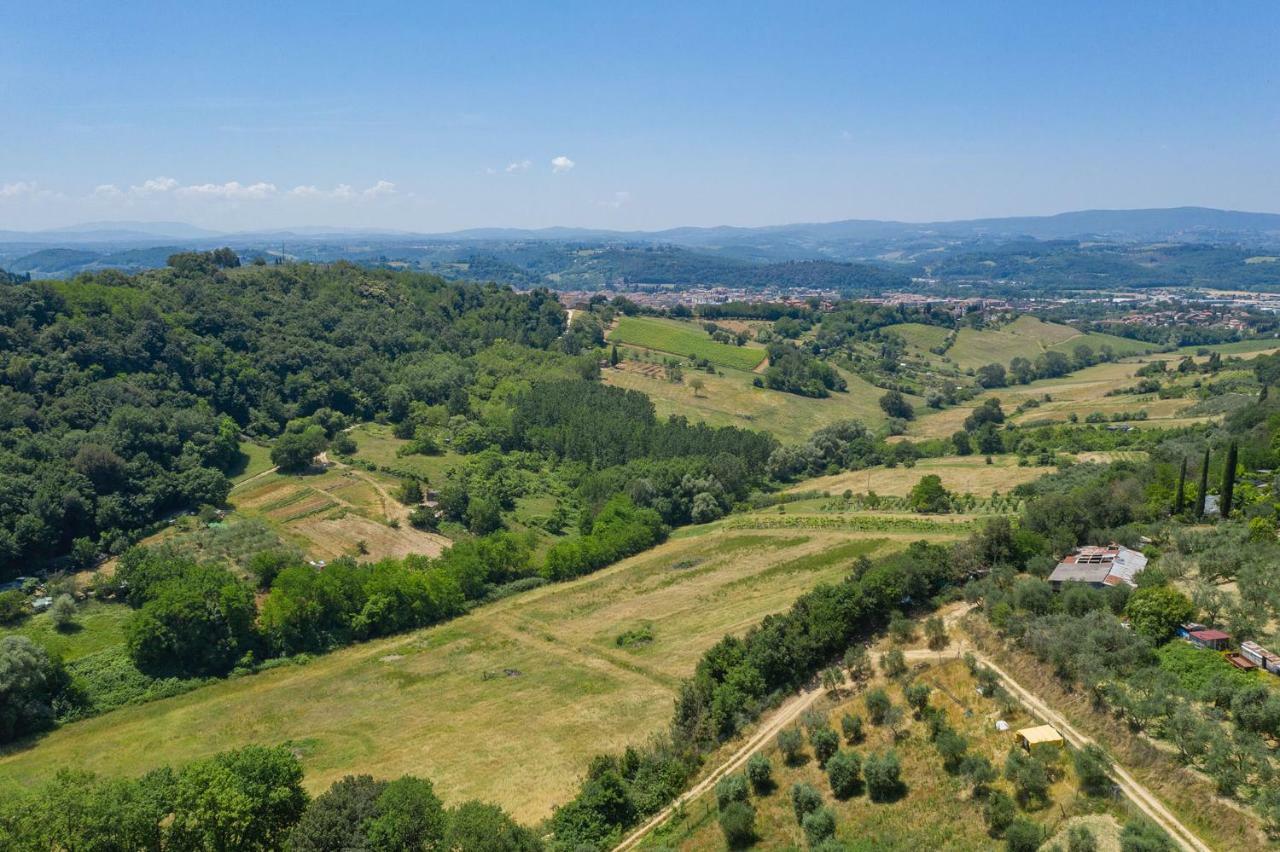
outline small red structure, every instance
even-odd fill
[[[1230,635],[1220,630],[1210,629],[1192,631],[1188,635],[1188,640],[1198,646],[1215,650],[1224,650],[1230,641]]]
[[[1246,657],[1239,654],[1228,654],[1227,659],[1232,665],[1241,670],[1251,670],[1257,668],[1257,665],[1251,660]]]

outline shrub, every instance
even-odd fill
[[[1011,798],[1000,790],[994,790],[988,795],[983,811],[983,818],[992,837],[1001,837],[1017,815],[1016,806]]]
[[[823,800],[819,791],[808,783],[798,782],[792,787],[791,796],[795,815],[797,823],[802,823],[805,816],[822,807]]]
[[[741,774],[734,773],[725,776],[719,780],[715,786],[715,792],[718,808],[722,810],[729,804],[733,802],[744,802],[748,800],[748,787],[747,778]]]
[[[53,602],[49,610],[50,619],[55,629],[59,631],[65,631],[72,628],[77,610],[74,598],[68,594],[61,594]]]
[[[777,736],[776,741],[779,749],[783,755],[785,762],[790,765],[796,765],[801,761],[803,744],[802,734],[797,729],[787,729],[780,732]]]
[[[1097,852],[1097,841],[1092,831],[1085,825],[1076,825],[1069,829],[1067,840],[1068,844],[1068,852]]]
[[[1036,852],[1044,839],[1044,832],[1038,824],[1027,819],[1018,817],[1005,829],[1005,838],[1007,849],[1011,852]]]
[[[887,677],[896,678],[906,673],[907,669],[904,653],[900,649],[894,648],[886,652],[882,658],[881,663],[882,670]]]
[[[0,592],[0,624],[12,624],[24,617],[26,613],[26,596],[22,591],[16,589]]]
[[[834,815],[828,807],[821,807],[803,817],[802,825],[807,841],[811,848],[815,847],[834,836],[836,824]]]
[[[946,771],[953,774],[961,770],[967,755],[967,742],[965,738],[951,728],[941,730],[935,740],[935,746],[943,760],[943,766]]]
[[[841,728],[847,743],[850,744],[857,744],[862,742],[865,736],[863,728],[863,724],[861,716],[845,713],[841,719]]]
[[[900,778],[901,768],[899,757],[892,749],[882,754],[872,754],[866,760],[863,767],[867,789],[871,800],[877,802],[888,802],[900,797],[905,790],[905,786]]]
[[[754,808],[748,803],[744,801],[734,801],[721,808],[719,815],[719,823],[725,838],[727,846],[731,849],[743,848],[751,845],[755,840],[755,823],[756,813]]]
[[[45,649],[23,635],[0,636],[0,743],[52,726],[54,718],[53,704],[67,685],[68,679],[59,662],[49,656]]]
[[[830,784],[833,794],[837,799],[845,799],[856,794],[861,786],[861,761],[856,753],[849,751],[841,751],[832,756],[828,761],[826,767]]]
[[[820,767],[825,767],[827,762],[839,749],[839,737],[834,730],[828,727],[824,727],[811,732],[810,740],[815,756]]]
[[[1153,824],[1140,818],[1133,818],[1126,823],[1120,835],[1120,843],[1122,852],[1173,852],[1175,846],[1163,831]]]
[[[764,795],[772,791],[774,785],[771,762],[763,753],[755,753],[748,761],[746,768],[746,774],[753,790],[759,795]]]
[[[917,719],[921,717],[928,704],[931,688],[925,683],[917,681],[911,684],[905,689],[904,694],[907,704],[912,708]]]
[[[1080,782],[1081,789],[1090,795],[1102,795],[1111,788],[1112,782],[1109,772],[1110,763],[1103,751],[1095,744],[1090,743],[1083,748],[1073,753],[1074,766]]]
[[[881,688],[876,688],[867,692],[863,699],[868,713],[868,717],[872,724],[879,725],[883,723],[893,703],[887,693]]]

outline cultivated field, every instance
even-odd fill
[[[661,366],[627,360],[617,368],[602,370],[603,381],[614,386],[641,391],[651,398],[660,417],[676,414],[716,425],[731,425],[771,431],[782,442],[793,443],[807,439],[814,430],[839,420],[856,419],[874,428],[884,422],[885,416],[877,402],[884,392],[851,373],[842,373],[848,382],[848,390],[821,400],[754,387],[751,373],[726,368],[716,375],[686,371],[683,383],[672,383],[664,377]],[[696,396],[689,384],[694,376],[701,377],[705,386]],[[908,397],[916,405],[922,401]]]
[[[714,341],[701,327],[691,322],[647,317],[621,317],[608,336],[609,341],[642,347],[683,357],[700,357],[720,366],[747,371],[754,369],[765,357],[764,348],[753,342],[741,347]]]
[[[395,477],[332,464],[322,472],[303,475],[266,474],[244,482],[231,493],[229,500],[235,511],[229,520],[233,524],[242,519],[258,519],[265,522],[284,540],[296,546],[311,558],[328,560],[346,555],[372,560],[411,554],[438,555],[449,542],[444,537],[415,529],[406,523],[407,510],[390,495],[399,484]]]
[[[27,747],[0,756],[0,792],[32,783],[67,765],[107,774],[136,774],[163,764],[180,764],[214,752],[250,743],[290,743],[301,756],[313,792],[348,772],[367,772],[384,778],[411,772],[431,777],[448,801],[477,797],[501,803],[523,820],[538,820],[569,796],[591,755],[642,741],[668,723],[677,682],[690,673],[700,654],[727,632],[740,632],[821,581],[840,578],[857,555],[883,552],[921,538],[944,539],[968,533],[964,523],[896,525],[871,516],[863,528],[736,530],[733,517],[711,525],[683,530],[665,544],[578,581],[549,586],[487,606],[445,625],[334,652],[303,665],[289,665],[65,726]],[[620,648],[618,635],[646,625],[653,635],[650,643]]]
[[[988,850],[1003,845],[986,834],[981,802],[973,800],[965,778],[947,773],[922,721],[911,721],[897,742],[888,729],[867,724],[865,742],[851,746],[842,740],[841,748],[856,751],[861,757],[893,747],[901,758],[905,795],[893,802],[873,803],[864,792],[841,802],[833,797],[827,776],[818,766],[806,741],[806,759],[800,766],[787,766],[773,743],[762,750],[772,764],[777,785],[772,793],[750,797],[757,812],[756,828],[759,839],[752,849],[775,850],[807,848],[804,834],[796,822],[789,791],[794,783],[807,782],[819,790],[836,816],[837,838],[854,848],[908,852],[921,849]],[[968,740],[970,753],[983,754],[1000,769],[1018,728],[1041,723],[1017,705],[1006,706],[976,693],[976,683],[961,661],[955,659],[918,668],[916,678],[932,687],[931,704],[945,710],[949,724]],[[1064,755],[1057,765],[1062,774],[1051,786],[1052,805],[1022,814],[1055,832],[1078,815],[1092,814],[1111,839],[1119,832],[1114,816],[1126,817],[1124,803],[1106,800],[1090,800],[1080,794],[1069,759]],[[724,838],[718,823],[714,792],[687,804],[684,813],[653,833],[640,849],[723,850]],[[866,716],[864,691],[845,690],[838,696],[823,696],[817,706],[837,732],[844,713]],[[878,679],[868,686],[885,686],[895,704],[904,705],[901,684]],[[1011,731],[999,732],[994,728],[997,718],[1009,723]],[[1008,791],[1008,782],[1000,781],[994,785]]]

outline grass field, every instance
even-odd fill
[[[841,802],[833,797],[826,774],[818,767],[806,742],[806,760],[799,766],[787,766],[773,743],[762,751],[772,763],[776,788],[767,795],[752,794],[751,802],[757,811],[756,829],[759,840],[752,849],[787,850],[808,848],[795,818],[790,795],[792,784],[805,781],[819,790],[836,816],[837,838],[856,850],[987,850],[1004,846],[986,834],[981,802],[974,801],[964,778],[947,774],[922,722],[912,720],[898,741],[886,728],[866,725],[866,741],[853,747],[842,741],[841,749],[851,749],[863,757],[892,747],[899,753],[906,793],[890,803],[873,803],[864,792]],[[968,740],[970,752],[984,755],[1000,769],[1018,728],[1040,723],[1020,708],[1002,708],[995,700],[977,695],[975,683],[962,662],[955,659],[918,668],[916,678],[932,687],[931,703],[946,712],[949,724]],[[1069,758],[1064,753],[1056,765],[1062,775],[1050,786],[1052,804],[1022,814],[1054,833],[1069,820],[1088,814],[1113,838],[1117,829],[1114,817],[1126,818],[1126,805],[1112,800],[1089,799],[1080,793]],[[653,833],[641,849],[723,850],[724,838],[718,823],[714,792],[687,804],[684,813]],[[862,691],[820,698],[818,708],[837,732],[844,712],[866,717]],[[901,684],[879,679],[871,685],[885,687],[895,704],[904,705]],[[1011,731],[995,731],[996,719],[1008,721]],[[993,786],[1010,792],[1008,782],[1001,780]]]
[[[449,451],[436,455],[397,455],[398,450],[410,442],[393,436],[392,426],[375,423],[365,423],[352,428],[349,433],[356,443],[357,450],[353,458],[370,462],[382,469],[411,473],[424,479],[430,484],[439,484],[449,469],[459,464],[463,457],[455,452]]]
[[[132,610],[123,605],[88,601],[80,604],[74,622],[75,626],[64,632],[55,629],[48,612],[32,615],[14,627],[0,629],[0,635],[25,635],[68,663],[110,647],[122,644],[124,640],[123,627]]]
[[[68,725],[25,747],[0,755],[0,792],[36,782],[66,765],[99,772],[135,774],[249,743],[290,743],[302,757],[308,787],[316,792],[344,773],[367,772],[385,778],[413,772],[431,777],[449,801],[477,797],[502,803],[524,820],[538,820],[569,795],[592,754],[640,742],[669,721],[676,683],[691,671],[700,654],[727,632],[740,632],[821,581],[838,579],[859,554],[880,552],[922,538],[947,538],[966,533],[962,526],[909,530],[732,530],[727,520],[681,531],[669,542],[581,580],[538,589],[485,607],[445,625],[337,651],[300,666],[286,666]],[[651,627],[652,643],[620,649],[616,636],[643,624]]]
[[[716,365],[746,371],[754,369],[765,357],[764,349],[757,344],[750,344],[742,347],[716,342],[700,327],[690,322],[648,317],[622,317],[608,336],[609,341],[637,346],[684,357],[692,356],[706,359]]]
[[[1045,472],[1045,468],[1019,467],[1016,456],[994,456],[991,464],[986,464],[984,456],[948,456],[918,460],[913,468],[888,468],[881,466],[808,480],[791,490],[821,490],[838,496],[847,489],[863,494],[873,491],[882,496],[905,496],[923,476],[935,474],[941,478],[944,487],[956,494],[990,495],[994,491],[1009,492],[1018,484],[1040,478]]]
[[[273,465],[270,459],[270,447],[248,441],[241,441],[240,446],[241,457],[238,464],[230,471],[230,479],[233,484],[241,482],[269,470]]]
[[[659,417],[677,414],[718,426],[731,425],[768,430],[784,443],[801,442],[818,428],[840,420],[856,419],[874,429],[886,420],[878,402],[884,391],[849,373],[842,373],[848,382],[848,390],[821,400],[753,387],[751,373],[725,368],[722,375],[699,374],[706,386],[696,396],[688,383],[694,374],[686,372],[684,383],[673,383],[664,379],[660,368],[634,361],[624,361],[619,368],[602,371],[604,382],[610,385],[640,391],[652,398]],[[922,403],[916,397],[908,397],[915,405]]]
[[[1083,333],[1069,326],[1053,323],[1047,323],[1028,315],[1022,315],[1007,325],[998,328],[977,330],[970,328],[961,328],[946,355],[963,369],[975,368],[992,363],[1008,364],[1013,357],[1023,357],[1033,361],[1043,352],[1050,349],[1070,354],[1075,346],[1084,343],[1098,352],[1104,344],[1111,346],[1119,356],[1151,351],[1155,345],[1104,334]]]
[[[884,327],[883,331],[896,333],[905,341],[908,346],[927,352],[932,349],[944,345],[950,334],[950,329],[938,326],[928,325],[920,323],[902,323]]]

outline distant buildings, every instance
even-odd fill
[[[1063,557],[1048,578],[1055,592],[1061,590],[1063,583],[1074,582],[1084,583],[1094,588],[1104,588],[1124,584],[1136,588],[1136,577],[1147,565],[1147,557],[1139,552],[1123,546],[1113,544],[1108,546],[1088,546],[1079,548]]]

